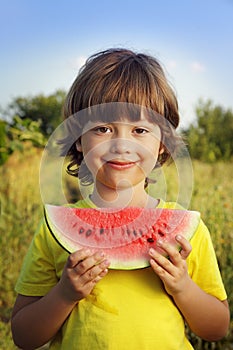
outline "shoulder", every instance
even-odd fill
[[[163,199],[159,199],[158,209],[159,208],[170,209],[174,209],[187,210],[184,207],[177,202],[169,201],[164,201]]]
[[[190,241],[192,247],[192,251],[188,259],[188,261],[192,264],[199,264],[197,265],[203,264],[204,266],[204,261],[209,265],[213,260],[216,261],[216,256],[211,236],[208,228],[205,224],[201,218],[198,226],[193,236]]]
[[[191,240],[191,243],[194,248],[194,246],[198,246],[203,249],[202,250],[208,247],[212,247],[210,248],[213,249],[213,246],[211,236],[208,228],[201,218],[200,221],[196,231],[194,235]]]

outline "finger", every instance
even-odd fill
[[[83,288],[89,291],[88,293],[90,293],[90,292],[99,281],[102,280],[103,277],[108,273],[108,269],[107,268],[105,269],[98,275],[94,279],[90,280],[83,284]]]
[[[99,264],[105,259],[105,255],[104,252],[97,252],[93,254],[82,260],[75,266],[75,270],[78,274],[82,275],[83,274],[87,271],[91,269],[93,267]]]
[[[182,259],[186,260],[190,253],[191,253],[192,249],[192,247],[189,241],[182,236],[177,234],[176,239],[180,246],[181,247],[180,254],[182,258]]]
[[[174,272],[174,267],[171,261],[168,260],[168,258],[162,255],[155,250],[156,249],[151,248],[149,251],[150,256],[154,259],[152,259],[152,264],[154,268],[155,266],[155,272],[159,274],[164,274],[165,271],[169,273],[169,274],[173,274]]]
[[[74,268],[77,264],[92,255],[91,251],[88,249],[82,249],[80,250],[73,252],[75,253],[70,254],[67,260],[66,267],[69,268]]]
[[[179,252],[177,248],[178,247],[176,247],[165,241],[159,240],[158,239],[157,246],[161,249],[162,249],[169,258],[169,259],[175,266],[179,266],[179,265],[181,261],[181,257]]]
[[[164,268],[159,262],[155,260],[155,258],[151,259],[150,260],[150,264],[155,273],[159,276],[161,280],[165,282],[171,275],[170,272],[169,272],[165,269]]]
[[[80,278],[80,280],[82,280],[84,284],[89,282],[92,281],[96,281],[96,278],[98,281],[99,276],[101,279],[104,275],[105,276],[108,271],[108,266],[109,268],[110,263],[106,258],[105,260],[98,264],[94,266],[85,272]]]

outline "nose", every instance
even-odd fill
[[[111,141],[110,151],[113,153],[119,154],[130,153],[132,148],[132,141],[130,141],[125,138],[116,138],[112,140]]]

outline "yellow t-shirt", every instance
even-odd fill
[[[109,270],[108,274],[98,283],[89,296],[79,302],[51,343],[50,349],[75,350],[187,350],[192,348],[185,335],[184,319],[172,300],[165,291],[161,282],[151,268],[135,270]],[[25,259],[16,287],[18,293],[29,296],[43,296],[56,284],[61,276],[63,268],[68,256],[67,252],[61,248],[47,229],[46,225],[43,221],[36,233]],[[191,241],[192,251],[187,261],[189,274],[195,282],[205,291],[222,300],[226,300],[226,294],[219,271],[214,251],[208,230],[202,221]],[[78,207],[94,207],[90,200],[78,202]],[[174,208],[176,204],[160,202],[159,207]]]

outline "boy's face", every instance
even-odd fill
[[[160,127],[149,122],[143,115],[139,121],[131,121],[124,119],[119,122],[112,122],[108,123],[102,122],[89,122],[85,129],[85,133],[81,136],[80,140],[77,144],[78,151],[83,152],[84,160],[92,175],[96,186],[102,185],[110,189],[116,189],[127,188],[138,185],[140,183],[144,183],[145,179],[153,169],[157,161],[158,155],[162,150],[160,148],[161,134]]]

